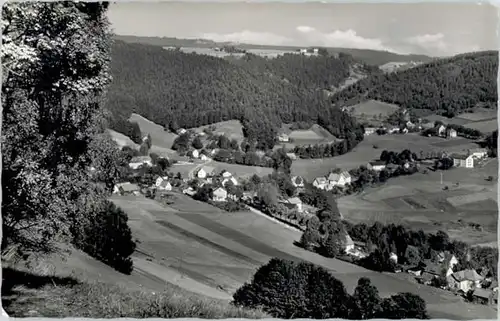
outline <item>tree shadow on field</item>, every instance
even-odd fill
[[[34,273],[19,270],[9,267],[2,267],[2,283],[1,287],[2,303],[3,308],[9,313],[9,306],[17,301],[25,301],[24,294],[22,289],[34,290],[43,288],[44,286],[51,285],[55,287],[60,287],[71,286],[79,284],[80,282],[74,278],[70,277],[47,276],[34,274]]]

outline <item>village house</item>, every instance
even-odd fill
[[[372,127],[368,127],[364,129],[364,135],[366,136],[374,134],[377,130],[377,128]]]
[[[228,177],[227,177],[222,180],[222,186],[227,186],[225,185],[229,182],[233,182],[231,183],[235,186],[239,186],[237,185],[239,184],[236,178],[232,176]]]
[[[457,131],[455,129],[451,128],[447,128],[446,131],[446,137],[449,138],[453,138],[457,137]]]
[[[313,182],[313,186],[319,189],[326,189],[327,187],[328,182],[326,178],[324,177],[317,177]]]
[[[406,128],[407,128],[411,129],[415,127],[415,124],[408,120],[405,124]]]
[[[188,188],[183,190],[183,194],[185,194],[191,196],[195,195],[196,191],[191,187]]]
[[[287,156],[292,160],[296,160],[297,158],[296,154],[294,153],[286,153]]]
[[[163,176],[165,177],[158,177],[155,182],[155,186],[158,187],[160,186],[163,181],[168,181],[169,179],[169,177],[167,176]]]
[[[291,179],[291,184],[298,188],[300,187],[304,187],[304,181],[302,177],[300,176],[293,176]]]
[[[282,133],[278,135],[278,141],[281,142],[288,142],[289,140],[289,136],[287,134],[283,133]]]
[[[224,170],[221,172],[221,176],[224,178],[228,178],[232,177],[232,174],[226,170]]]
[[[205,179],[213,176],[214,174],[214,168],[209,166],[203,166],[197,173],[197,177],[200,179]]]
[[[469,156],[472,156],[476,158],[483,158],[487,156],[488,154],[488,153],[487,149],[483,148],[478,148],[474,149],[470,149],[467,151]]]
[[[304,212],[303,211],[303,204],[299,197],[293,197],[291,198],[290,198],[280,201],[280,205],[281,204],[291,210],[295,210],[300,213]]]
[[[437,127],[436,128],[436,132],[438,136],[444,136],[446,132],[446,127],[442,124]]]
[[[437,261],[442,264],[446,264],[445,265],[447,269],[451,269],[459,263],[458,260],[455,255],[454,255],[448,251],[446,251],[438,253],[437,257]]]
[[[228,194],[226,190],[224,188],[220,187],[213,191],[213,195],[212,200],[215,202],[224,202],[227,200]]]
[[[454,154],[450,155],[453,160],[453,166],[458,167],[470,168],[474,168],[474,157],[471,155],[457,154]]]
[[[388,129],[387,128],[387,133],[389,134],[393,134],[399,132],[400,130],[400,128],[398,127],[392,127]]]
[[[391,252],[389,256],[389,259],[395,263],[397,264],[398,262],[398,257],[395,253]]]
[[[179,128],[176,133],[179,135],[181,135],[187,132],[187,130],[183,128]]]
[[[484,278],[478,274],[475,270],[471,269],[464,270],[451,274],[448,278],[448,282],[451,289],[460,290],[466,293],[470,290],[473,289],[479,288],[481,282]]]
[[[135,170],[142,166],[152,166],[152,161],[151,157],[147,156],[136,156],[138,157],[133,157],[129,163],[129,167]]]
[[[169,181],[165,180],[163,180],[157,188],[158,190],[163,191],[170,191],[172,190],[172,186]]]
[[[199,151],[195,149],[191,151],[190,152],[190,156],[193,158],[197,158],[195,159],[199,158]]]
[[[113,192],[114,194],[127,195],[139,195],[140,193],[140,187],[135,184],[133,184],[129,182],[125,182],[123,183],[119,183],[114,186]]]
[[[355,244],[353,240],[352,239],[349,234],[346,234],[346,239],[345,248],[344,248],[346,253],[347,253],[351,252],[355,250]]]
[[[209,160],[208,159],[207,155],[203,154],[200,155],[200,160],[205,161]]]
[[[386,168],[386,162],[382,161],[374,161],[369,163],[371,167],[372,170],[377,171],[381,171]]]

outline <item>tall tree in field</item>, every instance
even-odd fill
[[[72,240],[72,234],[82,232],[81,223],[92,219],[91,214],[101,212],[106,194],[101,184],[96,184],[92,181],[89,167],[94,163],[98,153],[89,152],[93,143],[103,129],[96,120],[102,118],[101,105],[103,95],[110,78],[108,70],[110,41],[106,16],[107,4],[98,3],[51,2],[11,2],[4,4],[2,12],[2,103],[3,107],[2,142],[2,201],[3,231],[2,250],[14,248],[25,253],[45,253],[57,251],[56,243]],[[110,177],[116,176],[116,172],[111,167],[106,174]],[[109,186],[113,183],[111,178],[105,183]]]

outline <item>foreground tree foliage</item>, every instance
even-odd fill
[[[75,242],[74,236],[98,227],[94,225],[102,221],[105,198],[114,181],[119,175],[119,160],[115,159],[115,147],[108,137],[103,136],[104,124],[97,120],[103,117],[101,108],[104,91],[109,81],[109,57],[110,40],[106,15],[107,4],[95,3],[52,2],[5,3],[2,13],[2,66],[3,70],[2,89],[3,120],[2,129],[2,223],[3,230],[2,250],[15,250],[20,254],[41,254],[59,251],[57,244]],[[109,249],[116,249],[115,239],[111,237],[104,242]],[[91,166],[98,167],[97,173],[92,175]],[[115,255],[128,252],[117,251]],[[80,241],[76,243],[85,248]]]
[[[133,111],[171,130],[178,128],[191,128],[234,119],[241,121],[247,141],[257,148],[265,150],[274,147],[276,134],[283,123],[304,122],[316,123],[322,126],[335,136],[349,140],[351,148],[363,139],[363,130],[355,120],[338,108],[333,108],[321,89],[337,86],[345,80],[349,74],[349,68],[355,63],[352,57],[345,55],[337,57],[321,57],[313,58],[289,56],[269,62],[254,55],[248,55],[235,62],[205,55],[189,54],[178,51],[167,51],[160,47],[140,44],[132,44],[116,41],[112,50],[112,67],[113,81],[111,85],[106,106],[112,113],[113,129],[123,133],[130,130],[118,127],[116,119],[121,119],[120,124],[124,124]]]
[[[403,318],[428,319],[425,301],[416,295],[409,293],[400,293],[389,298],[381,299],[376,288],[370,284],[370,280],[366,278],[360,279],[353,295],[348,294],[342,283],[326,270],[311,263],[305,262],[298,263],[274,258],[257,270],[251,282],[247,283],[237,290],[233,297],[233,305],[251,308],[262,308],[264,312],[271,314],[274,318],[309,318],[320,319],[333,318],[356,319],[383,318],[397,319]]]
[[[498,68],[498,51],[486,51],[458,55],[450,58],[433,61],[404,71],[382,75],[375,75],[362,80],[332,96],[332,102],[338,105],[353,104],[365,99],[374,99],[399,105],[406,108],[417,110],[422,109],[452,117],[466,110],[470,110],[478,105],[493,108],[497,107],[497,90],[496,83]]]

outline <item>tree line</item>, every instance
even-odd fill
[[[295,262],[274,258],[258,269],[250,282],[246,283],[234,293],[232,304],[239,306],[253,308],[261,308],[275,318],[289,319],[298,318],[325,319],[334,318],[360,320],[379,318],[396,319],[429,319],[426,303],[420,296],[410,293],[399,293],[386,298],[381,298],[376,287],[372,285],[370,280],[364,277],[359,279],[352,295],[347,292],[342,282],[337,279],[327,270],[308,262]]]
[[[347,74],[352,58],[342,57],[284,57],[270,65],[266,61],[251,55],[247,55],[236,63],[215,57],[164,50],[158,47],[139,44],[128,44],[117,40],[113,45],[111,67],[113,78],[107,97],[106,106],[111,113],[110,119],[118,118],[127,119],[133,111],[169,129],[197,127],[233,119],[239,120],[242,124],[247,141],[262,150],[271,149],[276,142],[276,135],[282,123],[307,122],[317,123],[325,128],[336,137],[343,138],[354,136],[359,141],[364,135],[361,126],[352,118],[331,104],[317,86],[335,85]],[[312,69],[311,76],[303,81],[299,80]],[[120,132],[125,129],[114,127]]]

